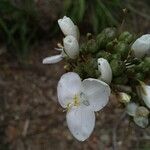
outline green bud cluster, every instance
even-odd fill
[[[125,76],[126,69],[126,65],[124,61],[126,60],[130,53],[130,46],[134,39],[134,36],[130,33],[126,31],[120,34],[118,33],[116,28],[107,28],[105,29],[93,39],[88,40],[87,42],[83,44],[80,50],[83,55],[87,55],[87,54],[91,55],[91,57],[95,58],[99,58],[101,57],[108,60],[112,69],[114,83],[120,84],[124,84],[128,82],[128,78],[126,74]]]
[[[80,54],[78,59],[76,60],[75,67],[70,67],[72,71],[76,72],[84,79],[88,77],[92,77],[97,78],[101,75],[100,74],[98,70],[97,61],[98,58],[103,58],[107,60],[111,66],[113,78],[112,83],[115,84],[121,84],[126,85],[137,84],[138,79],[139,80],[144,80],[145,78],[150,76],[150,58],[148,57],[141,59],[135,59],[131,53],[131,46],[135,39],[134,35],[127,31],[125,31],[121,33],[118,32],[116,28],[112,27],[114,28],[107,28],[105,29],[95,37],[89,36],[88,36],[88,40],[83,43],[80,47]]]

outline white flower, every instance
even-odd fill
[[[43,60],[43,64],[51,64],[56,63],[60,61],[65,57],[67,56],[72,59],[74,59],[78,56],[79,52],[79,46],[78,42],[76,38],[70,35],[69,35],[67,36],[63,39],[63,41],[64,47],[61,49],[56,49],[58,50],[62,53],[61,54],[53,56],[47,57],[44,59]]]
[[[134,53],[135,57],[140,58],[141,58],[146,55],[150,55],[150,34],[146,34],[142,36],[136,40],[133,44],[131,48]]]
[[[111,83],[112,77],[112,71],[110,65],[107,60],[103,58],[99,58],[98,61],[98,70],[99,70],[101,74],[100,79],[105,82],[109,84]]]
[[[73,72],[68,72],[62,76],[58,84],[57,90],[58,96],[58,100],[61,106],[68,109],[66,117],[68,126],[70,131],[73,135],[74,137],[80,141],[83,141],[87,139],[91,134],[94,128],[95,124],[95,116],[94,111],[98,111],[102,109],[108,103],[110,94],[110,90],[109,86],[105,83],[99,80],[90,78],[85,80],[81,81],[79,75]]]
[[[66,35],[71,35],[78,39],[79,39],[79,31],[77,26],[75,25],[74,24],[72,20],[68,17],[64,16],[63,18],[58,20],[58,23],[61,29],[65,36]]]
[[[126,113],[131,116],[135,116],[136,112],[136,110],[138,106],[136,103],[132,102],[130,103],[128,103],[126,107]]]
[[[146,85],[145,83],[141,83],[141,88],[140,93],[141,91],[141,96],[144,102],[149,109],[150,107],[150,86]]]

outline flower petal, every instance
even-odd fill
[[[95,116],[94,111],[90,111],[87,107],[80,106],[78,107],[72,107],[70,111],[68,112],[67,113],[67,117],[66,115],[68,127],[70,131],[75,138],[80,141],[83,141],[87,139],[91,134],[94,128],[95,124]]]
[[[103,58],[99,58],[98,61],[98,70],[100,71],[101,75],[100,79],[105,82],[109,84],[111,83],[112,77],[112,71],[110,66],[107,60]]]
[[[100,110],[108,103],[110,94],[111,93],[109,85],[108,85],[104,82],[97,79],[94,79],[91,78],[83,80],[82,84],[83,88],[82,90],[85,95],[86,95],[89,102],[89,107],[94,111],[98,111]]]
[[[141,91],[141,95],[144,102],[149,109],[150,107],[150,86],[144,84],[142,87],[143,89]]]
[[[73,36],[70,35],[66,36],[63,40],[64,48],[66,53],[69,57],[73,59],[77,57],[79,53],[79,45],[77,39]]]
[[[57,89],[58,99],[59,102],[62,107],[66,108],[68,103],[72,102],[75,95],[79,95],[80,94],[81,86],[81,80],[78,74],[77,74],[73,72],[70,72],[66,73],[63,75],[62,76],[58,83]]]
[[[67,35],[71,35],[75,37],[76,39],[78,35],[76,27],[73,22],[69,17],[64,16],[63,18],[58,20],[59,27],[60,27],[63,33],[63,34],[67,36]]]
[[[43,60],[43,64],[53,64],[58,62],[62,60],[63,59],[62,55],[54,55],[56,56],[47,57],[44,59]]]
[[[136,40],[133,44],[131,48],[134,53],[135,57],[140,58],[147,54],[148,55],[150,55],[150,34],[146,34],[142,36]]]

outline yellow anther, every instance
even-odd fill
[[[75,94],[74,101],[74,106],[79,106],[80,104],[79,97],[76,95]]]
[[[66,108],[68,112],[69,110],[70,112],[71,107],[71,103],[68,103]]]
[[[67,103],[67,105],[66,110],[69,111],[70,111],[70,109],[74,106],[79,106],[80,105],[80,101],[78,96],[76,94],[73,99],[73,102],[71,102]]]

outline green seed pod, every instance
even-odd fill
[[[136,72],[142,72],[144,74],[150,74],[150,57],[146,57],[141,63],[135,66]]]
[[[115,38],[116,38],[117,33],[116,28],[107,28],[105,29],[101,32],[101,33],[97,35],[96,40],[97,44],[99,49],[105,49],[106,48],[106,44],[111,41]]]
[[[115,50],[114,49],[114,47],[117,43],[118,42],[116,38],[115,40],[108,42],[106,46],[106,50],[111,51]]]
[[[121,56],[118,52],[117,54],[111,54],[111,60],[115,59],[120,60],[121,60]]]
[[[82,53],[87,52],[87,43],[83,43],[80,47],[80,52]]]
[[[98,51],[98,47],[96,41],[93,39],[92,39],[88,41],[87,44],[87,51],[91,53],[96,53]]]
[[[111,59],[111,54],[105,51],[100,51],[100,52],[96,54],[96,58],[103,58],[108,60],[109,62]]]
[[[121,57],[123,60],[127,58],[129,51],[129,47],[126,43],[122,42],[119,42],[114,48],[114,52],[117,53],[118,53],[122,56]]]
[[[107,41],[108,42],[114,39],[114,37],[115,39],[117,35],[117,31],[116,28],[112,27],[104,29],[101,33],[104,33],[106,35]]]
[[[120,76],[122,73],[123,75],[123,73],[126,69],[126,67],[124,63],[124,62],[116,60],[117,59],[115,59],[111,61],[110,64],[112,71],[114,77]]]
[[[96,38],[96,42],[98,49],[105,49],[105,47],[107,43],[107,39],[105,34],[100,33]]]
[[[134,36],[130,33],[128,31],[124,31],[126,32],[121,33],[118,39],[120,41],[122,41],[129,44],[134,40]]]

